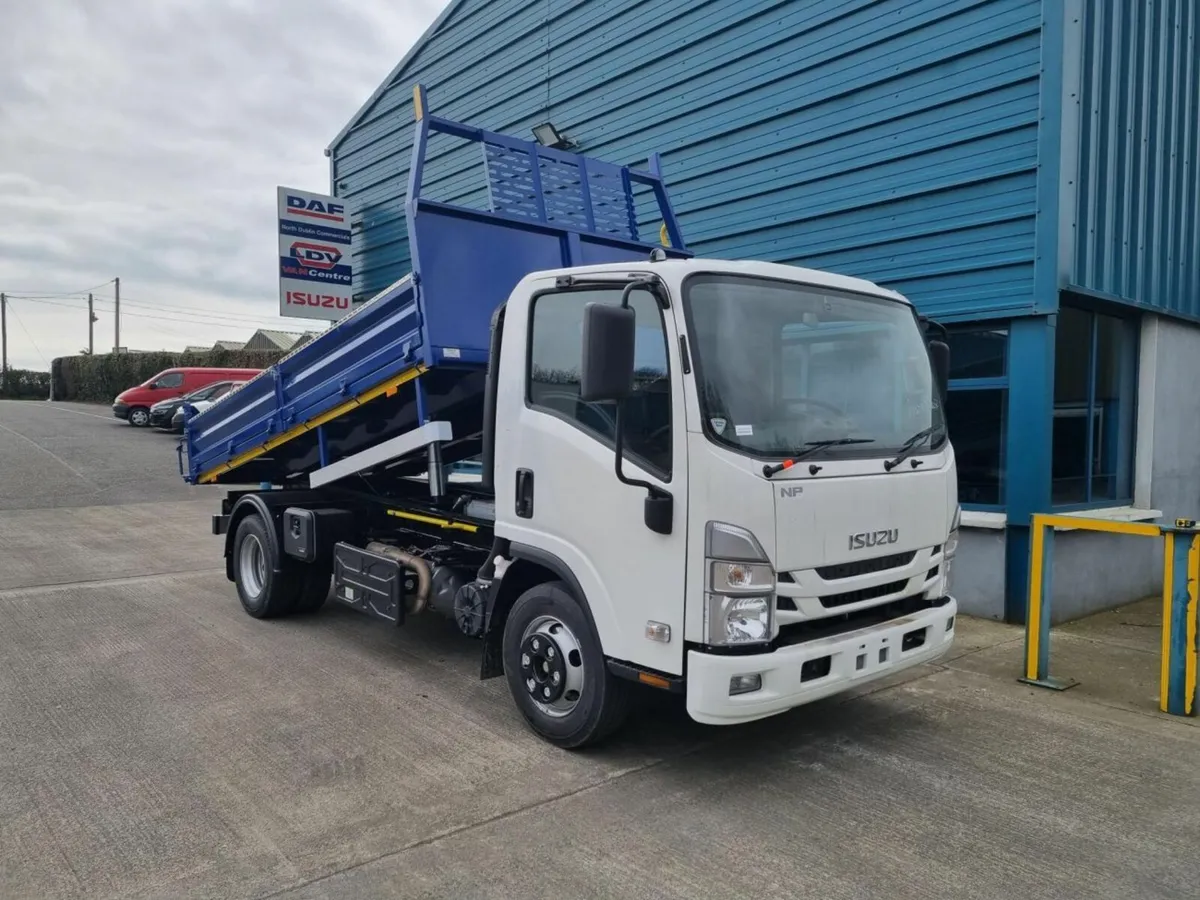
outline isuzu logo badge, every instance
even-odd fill
[[[890,529],[856,533],[849,535],[849,550],[855,550],[897,543],[898,538],[898,529]]]

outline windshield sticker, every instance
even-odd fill
[[[746,424],[740,424],[735,426],[735,435],[741,437],[753,436],[753,429],[752,425]]]
[[[723,434],[724,431],[727,425],[727,420],[723,418],[711,418],[710,423],[714,431],[718,434]]]

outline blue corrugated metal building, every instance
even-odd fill
[[[959,592],[968,612],[1023,618],[1030,514],[1057,510],[1128,519],[1200,514],[1200,403],[1187,358],[1200,352],[1200,5],[1191,0],[454,0],[329,147],[332,190],[354,208],[356,293],[368,296],[408,271],[404,203],[413,128],[412,85],[420,80],[445,116],[521,136],[550,121],[587,154],[641,167],[658,150],[689,247],[700,255],[790,262],[866,277],[904,292],[927,315],[951,325],[954,366],[949,412],[966,518]],[[1155,588],[1157,558],[1143,547],[1111,546],[1111,535],[1066,535],[1056,554],[1059,618],[1121,602]],[[447,139],[424,173],[441,198],[470,205],[487,203],[473,163]]]

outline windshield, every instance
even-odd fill
[[[891,454],[924,429],[934,429],[928,438],[916,444],[916,452],[944,441],[943,414],[936,393],[925,343],[912,309],[902,302],[762,278],[727,275],[702,275],[687,280],[684,294],[705,430],[712,439],[750,455],[786,457],[810,447],[814,456],[871,457]],[[825,447],[814,447],[813,442],[844,442]]]

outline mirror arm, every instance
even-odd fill
[[[643,488],[655,495],[661,492],[652,484],[643,480],[630,478],[623,473],[623,405],[622,401],[617,401],[616,406],[614,433],[615,465],[615,474],[619,482],[630,486]]]
[[[614,443],[615,457],[615,474],[619,482],[630,486],[641,487],[652,493],[658,492],[655,486],[642,480],[629,478],[623,474],[623,401],[617,400],[615,404]],[[631,294],[635,290],[645,285],[648,279],[636,279],[630,281],[623,289],[620,304],[622,308],[628,308]]]

